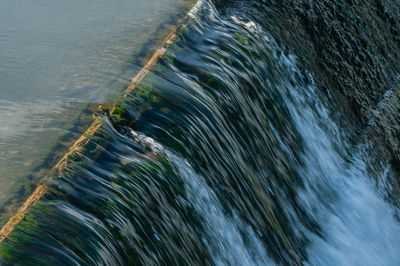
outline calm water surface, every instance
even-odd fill
[[[134,75],[149,50],[154,49],[159,39],[167,30],[170,23],[174,24],[175,20],[185,12],[184,5],[191,1],[175,0],[123,0],[111,1],[43,0],[37,1],[19,0],[15,1],[0,0],[0,209],[16,194],[24,195],[30,188],[30,180],[42,177],[55,159],[50,152],[68,146],[68,141],[73,140],[90,120],[81,113],[91,113],[91,108],[110,99],[112,95],[118,94]],[[83,127],[77,127],[77,121],[81,123]]]
[[[216,7],[206,1],[200,1],[187,27],[177,32],[177,40],[168,46],[164,55],[135,89],[124,98],[120,98],[114,113],[100,112],[96,114],[102,126],[81,151],[70,158],[67,165],[48,184],[48,191],[28,213],[24,219],[0,246],[0,264],[41,265],[327,265],[400,265],[400,225],[397,209],[389,199],[394,194],[389,182],[395,177],[389,165],[380,168],[370,162],[377,154],[366,152],[368,138],[360,136],[360,142],[354,143],[333,117],[329,102],[316,82],[316,78],[294,53],[288,51],[272,37],[266,26],[259,22],[263,17],[253,5]],[[38,118],[62,121],[68,103],[59,98],[59,104],[46,106],[44,99],[58,99],[54,96],[42,95]],[[88,86],[80,93],[95,102],[90,93],[102,89]],[[34,120],[29,125],[40,133],[50,131],[50,127],[40,130],[41,123]],[[31,105],[18,104],[16,109],[31,114]],[[73,87],[62,91],[67,94],[80,90]],[[68,96],[79,103],[77,96]],[[53,120],[43,120],[50,125]],[[96,63],[105,59],[100,56]]]

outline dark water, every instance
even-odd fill
[[[37,204],[1,247],[1,263],[6,263],[115,265],[136,264],[177,264],[258,265],[281,264],[336,265],[396,265],[400,263],[399,248],[400,223],[395,217],[396,209],[386,200],[391,191],[387,181],[392,173],[388,166],[384,172],[374,171],[364,150],[368,143],[367,139],[354,146],[347,138],[345,130],[337,126],[311,74],[298,63],[296,56],[285,51],[256,23],[247,19],[249,10],[233,9],[221,16],[211,4],[200,2],[188,27],[181,31],[177,41],[168,48],[165,56],[127,99],[121,100],[114,118],[102,113],[97,114],[104,122],[103,130],[92,139],[84,153],[71,159],[67,170],[51,183],[51,192]]]

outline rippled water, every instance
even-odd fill
[[[45,176],[49,168],[56,163],[59,158],[56,151],[64,151],[67,146],[82,133],[89,123],[91,114],[97,104],[106,103],[115,95],[119,95],[123,89],[141,66],[143,61],[154,49],[169,30],[170,24],[176,24],[177,18],[183,16],[190,1],[176,0],[154,1],[133,0],[103,1],[54,1],[0,0],[0,202],[1,214],[9,208],[13,209],[13,200],[30,192],[32,183]]]
[[[179,32],[179,36],[153,70],[127,98],[120,99],[114,114],[97,113],[104,126],[91,140],[84,151],[70,159],[67,169],[51,182],[50,192],[30,211],[26,218],[0,247],[1,262],[26,261],[41,264],[175,264],[258,265],[281,264],[336,265],[399,265],[400,223],[394,216],[395,210],[385,199],[386,189],[376,186],[376,180],[384,184],[391,172],[389,168],[383,173],[370,171],[369,159],[364,151],[367,140],[355,145],[348,140],[345,133],[332,119],[323,96],[319,94],[312,75],[300,65],[295,56],[286,52],[255,22],[247,20],[244,10],[231,10],[228,15],[221,16],[211,3],[202,2],[189,25]]]

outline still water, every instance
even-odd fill
[[[36,1],[22,0],[0,0],[0,7],[0,209],[11,211],[13,199],[29,194],[33,183],[44,176],[57,160],[57,151],[62,152],[90,123],[90,115],[97,104],[108,102],[113,96],[120,93],[141,66],[148,53],[155,49],[162,38],[185,12],[190,1],[178,0],[121,0],[113,1],[101,0],[95,1],[59,0],[55,1],[45,0]]]
[[[369,140],[352,143],[331,116],[329,105],[315,83],[313,75],[302,66],[297,57],[280,46],[261,25],[249,19],[250,14],[257,16],[256,10],[234,7],[221,14],[211,3],[200,1],[189,25],[179,32],[177,40],[167,48],[167,52],[140,85],[125,98],[118,100],[117,113],[98,113],[96,118],[103,122],[103,127],[90,141],[83,152],[73,157],[64,171],[49,183],[49,191],[31,210],[26,217],[0,246],[0,262],[42,265],[142,265],[197,265],[399,265],[400,224],[395,215],[396,209],[387,199],[391,188],[376,183],[386,184],[391,175],[390,169],[371,171],[370,156],[376,155],[364,152]]]

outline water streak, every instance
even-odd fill
[[[394,216],[395,208],[386,201],[381,187],[375,185],[376,178],[384,182],[392,172],[373,173],[363,144],[355,145],[346,138],[345,129],[339,128],[332,118],[323,95],[315,84],[313,75],[300,64],[295,56],[287,52],[260,26],[239,9],[222,16],[211,3],[203,1],[192,15],[194,19],[179,33],[177,40],[168,47],[163,57],[135,90],[119,102],[112,114],[99,113],[96,117],[104,123],[102,130],[91,139],[85,150],[70,159],[68,167],[51,185],[50,192],[11,236],[15,241],[7,241],[3,253],[22,261],[36,241],[40,241],[40,255],[35,251],[34,259],[50,258],[56,262],[100,264],[165,264],[268,265],[395,265],[400,263],[398,256],[400,225]]]

